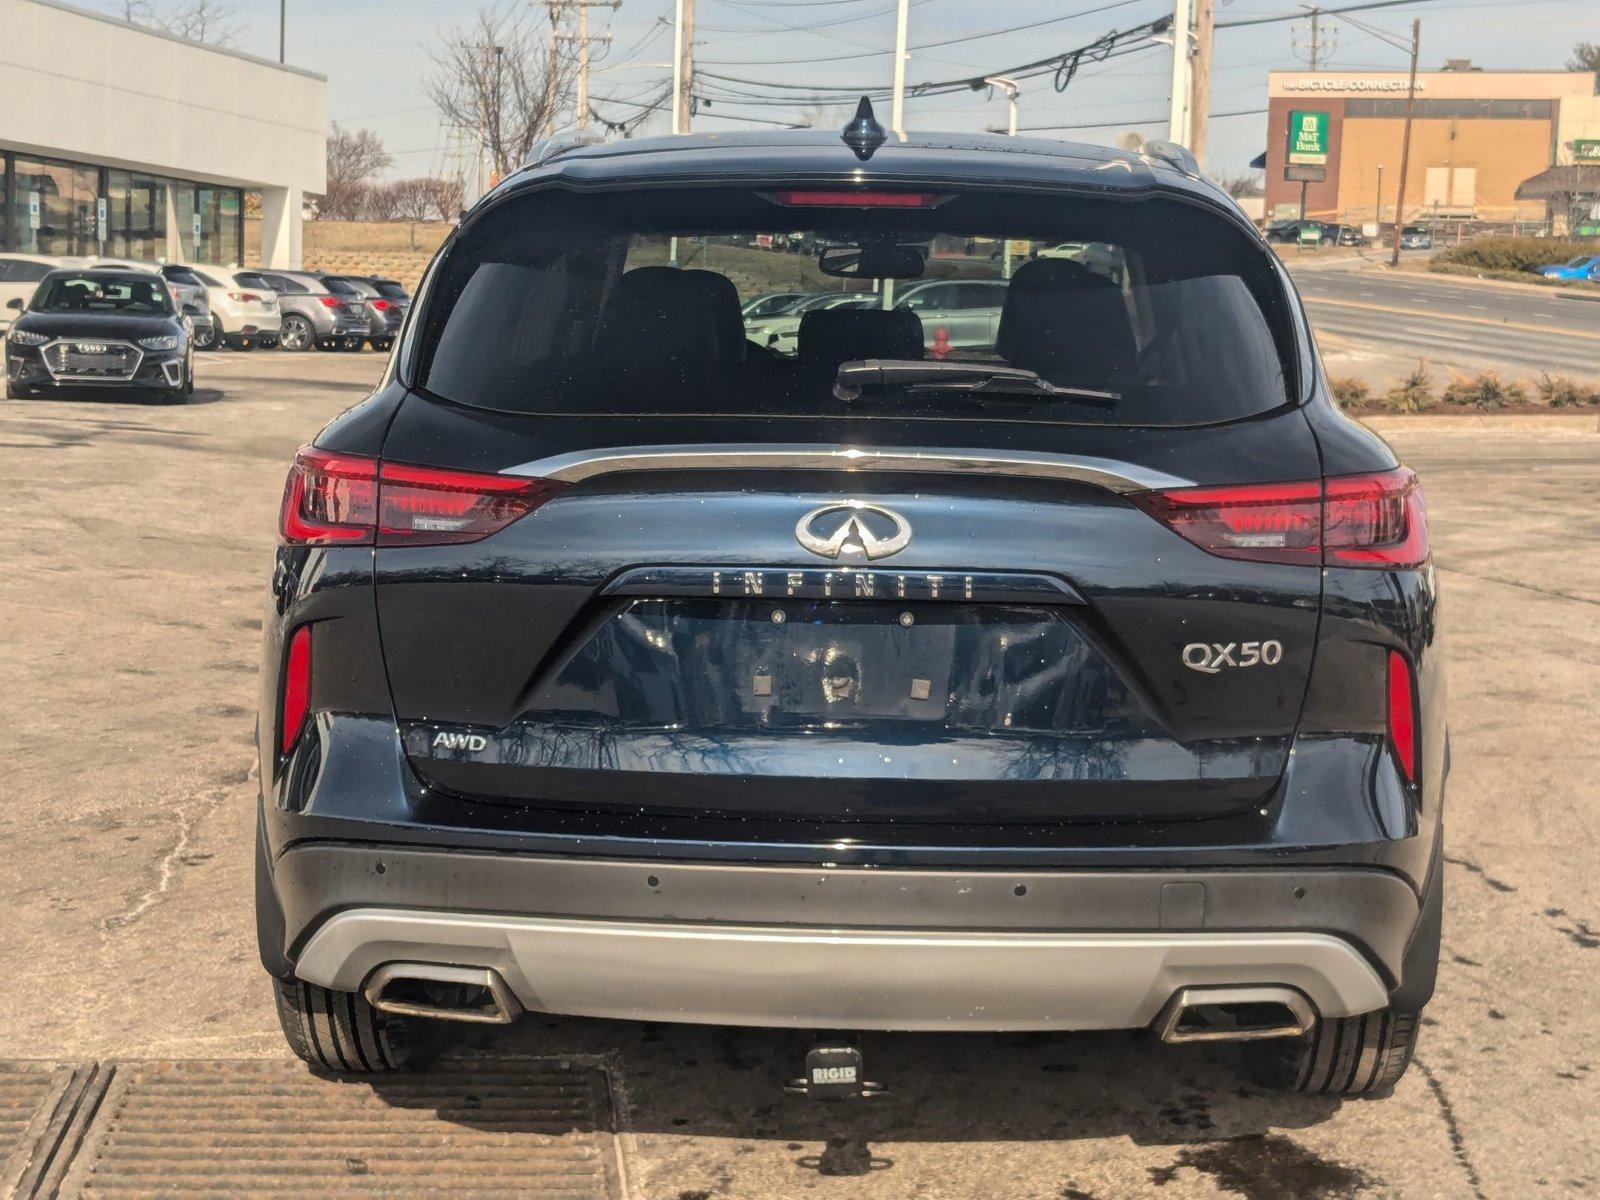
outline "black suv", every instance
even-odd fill
[[[1236,206],[1174,146],[1135,153],[1027,139],[912,135],[905,142],[792,132],[545,146],[470,211],[429,268],[380,388],[299,452],[287,481],[266,638],[260,728],[259,936],[289,1044],[310,1063],[338,1072],[399,1068],[441,1020],[508,1022],[523,1012],[830,1030],[998,1031],[1151,1028],[1168,1042],[1237,1038],[1285,1086],[1342,1094],[1384,1093],[1406,1067],[1435,978],[1442,892],[1439,843],[1447,751],[1434,576],[1417,477],[1331,402],[1302,307],[1283,268]],[[946,276],[1006,282],[994,345],[943,354],[895,293]],[[798,269],[810,284],[871,289],[876,305],[805,313],[793,358],[746,340],[740,299],[792,284]],[[815,249],[802,264],[760,246],[798,229]],[[1010,245],[1004,260],[959,253],[977,238]],[[1029,257],[1065,243],[1094,244],[1093,257]]]

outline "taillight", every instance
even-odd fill
[[[290,640],[283,673],[280,727],[280,750],[286,754],[293,748],[303,726],[309,705],[312,662],[311,657],[311,631],[309,625],[303,625],[295,630]]]
[[[375,310],[380,311],[385,311],[391,307],[391,302],[384,299],[372,299],[368,301]]]
[[[1415,701],[1411,672],[1407,659],[1400,652],[1390,651],[1388,655],[1387,674],[1387,726],[1390,739],[1403,772],[1408,781],[1415,781],[1416,745]]]
[[[287,478],[280,516],[280,534],[288,544],[364,544],[372,541],[377,515],[377,464],[372,458],[333,454],[308,446],[298,452]]]
[[[250,292],[231,292],[227,294],[231,300],[241,303],[252,302],[260,302],[262,298],[258,295]]]
[[[338,297],[330,295],[324,295],[319,297],[319,301],[324,307],[331,308],[339,308],[342,302]]]
[[[1426,561],[1429,553],[1425,511],[1415,473],[1405,467],[1382,473],[1283,483],[1183,488],[1137,493],[1129,500],[1202,549],[1219,556],[1252,561],[1375,568],[1411,568]]]
[[[1404,466],[1392,471],[1370,475],[1335,477],[1327,479],[1324,524],[1325,561],[1330,565],[1389,568],[1418,566],[1427,560],[1430,552],[1423,498],[1415,473]]]
[[[307,446],[298,453],[287,481],[280,523],[281,538],[288,544],[365,544],[418,546],[474,542],[495,533],[544,504],[566,485],[554,481],[387,463],[360,456],[335,455]]]
[[[948,197],[935,193],[919,192],[819,190],[781,190],[770,194],[770,198],[783,205],[793,207],[895,208],[900,209],[924,209],[934,207]]]

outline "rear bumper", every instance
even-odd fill
[[[353,992],[385,963],[413,962],[493,968],[525,1009],[591,1017],[779,1027],[946,1031],[1139,1028],[1150,1024],[1180,988],[1274,983],[1302,991],[1321,1017],[1338,1017],[1382,1008],[1388,992],[1374,968],[1345,940],[1318,933],[1016,933],[677,924],[359,909],[336,914],[320,927],[301,955],[296,974],[312,983]]]
[[[771,1026],[946,1030],[1108,1029],[1147,1026],[1174,992],[1183,987],[1273,984],[1297,988],[1325,1018],[1381,1008],[1399,983],[1421,906],[1413,888],[1392,872],[1362,868],[1194,870],[952,871],[624,861],[424,850],[313,841],[293,846],[264,867],[270,918],[262,922],[262,956],[269,968],[341,990],[357,990],[384,963],[415,962],[496,969],[525,1009],[570,1015]]]

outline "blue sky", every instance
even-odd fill
[[[448,146],[421,88],[440,29],[471,20],[476,7],[470,0],[288,0],[288,61],[328,76],[330,117],[347,126],[373,128],[396,157],[395,174],[422,174],[439,168]],[[698,0],[697,56],[707,70],[787,85],[889,83],[892,67],[895,0]],[[1084,44],[1112,29],[1135,25],[1171,11],[1171,0],[1012,0],[1005,4],[955,0],[912,0],[909,44],[946,43],[912,52],[908,81],[990,74]],[[1576,41],[1600,42],[1600,3],[1595,0],[1421,0],[1410,5],[1357,14],[1365,23],[1405,34],[1413,17],[1422,18],[1422,66],[1437,67],[1447,58],[1465,57],[1488,69],[1560,69]],[[1048,77],[1029,81],[1019,106],[1022,126],[1110,121],[1110,125],[1051,135],[1108,143],[1126,129],[1164,137],[1171,50],[1157,46],[1110,63],[1085,66],[1065,93],[1056,94]],[[594,9],[591,28],[614,36],[609,57],[597,64],[592,89],[598,111],[624,118],[638,111],[622,102],[653,97],[670,74],[672,0],[624,0],[617,13]],[[1267,70],[1304,65],[1296,50],[1306,39],[1302,22],[1218,30],[1213,113],[1264,108]],[[973,93],[907,100],[907,127],[922,130],[977,130],[1004,124],[1004,96]],[[1214,119],[1211,128],[1213,173],[1237,171],[1265,147],[1264,114]],[[1335,22],[1337,41],[1326,64],[1335,68],[1404,69],[1404,54],[1344,22]],[[277,0],[234,0],[232,7],[244,30],[239,49],[277,57]],[[794,109],[714,107],[696,119],[696,129],[759,129],[732,116],[802,119],[808,97],[801,91]],[[1295,0],[1217,0],[1218,22],[1301,11]],[[995,37],[993,31],[1090,10],[1100,11]],[[491,0],[500,13],[531,12],[528,0]],[[87,6],[118,12],[119,0],[97,0]],[[664,115],[645,125],[643,132],[666,132]]]

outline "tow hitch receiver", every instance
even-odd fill
[[[885,1093],[886,1086],[865,1080],[862,1053],[859,1045],[849,1039],[840,1037],[820,1040],[811,1046],[806,1055],[804,1076],[790,1081],[784,1089],[787,1093],[821,1101],[838,1101],[870,1098]]]

